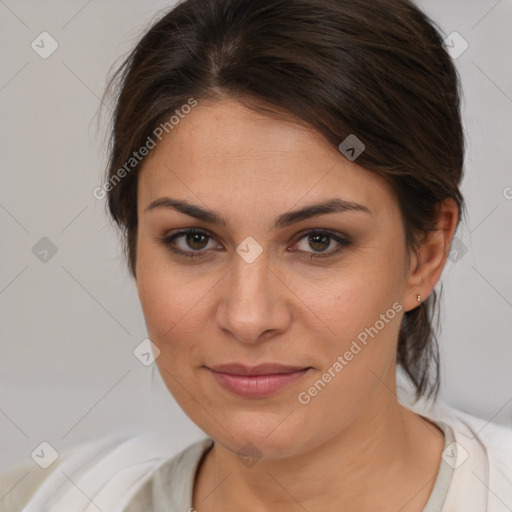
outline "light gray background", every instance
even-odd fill
[[[133,355],[134,348],[147,336],[135,286],[122,264],[120,243],[104,212],[104,201],[95,200],[91,191],[100,184],[105,164],[104,122],[98,131],[95,117],[110,66],[131,48],[148,22],[173,3],[162,1],[74,1],[0,0],[0,50],[1,54],[0,101],[2,127],[0,209],[2,260],[0,271],[1,338],[0,471],[29,455],[43,439],[59,449],[90,434],[99,435],[127,425],[155,425],[175,432],[176,452],[202,434],[183,414],[164,387],[154,367],[145,367]],[[468,250],[458,262],[449,261],[443,275],[445,294],[441,343],[444,382],[442,398],[460,409],[505,424],[512,424],[512,271],[511,215],[512,211],[512,124],[512,71],[509,59],[512,42],[512,0],[424,0],[418,3],[441,27],[445,36],[457,30],[470,46],[456,61],[464,89],[464,117],[468,140],[464,193],[469,207],[468,220],[456,234]],[[43,31],[48,31],[60,46],[46,61],[31,48],[31,42]],[[31,248],[44,236],[57,245],[58,253],[45,263],[36,258]]]

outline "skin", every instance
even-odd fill
[[[137,287],[150,338],[161,351],[156,361],[164,381],[183,411],[216,442],[200,463],[194,484],[193,505],[199,512],[245,510],[249,502],[251,511],[422,511],[432,490],[441,459],[445,436],[435,425],[398,404],[395,393],[396,347],[402,314],[418,306],[417,295],[426,300],[441,276],[457,221],[457,205],[450,199],[441,204],[437,230],[426,236],[417,254],[406,247],[403,223],[396,198],[384,180],[345,158],[319,134],[303,124],[258,113],[229,98],[214,102],[201,101],[148,156],[139,177],[138,196]],[[313,368],[287,388],[267,398],[242,398],[220,387],[206,367],[235,361],[251,366],[266,362]],[[308,390],[366,328],[374,324],[396,302],[403,307],[308,404],[299,403],[298,394]],[[282,213],[336,197],[364,205],[372,212],[349,211],[325,214],[274,230],[274,219]],[[229,222],[227,227],[207,223],[166,207],[145,210],[151,202],[166,195],[215,211]],[[159,239],[186,228],[201,228],[213,237],[197,243],[182,235],[173,246],[204,255],[193,259],[176,255]],[[302,233],[311,229],[325,229],[349,238],[352,243],[334,256],[311,261],[308,255],[333,252],[338,244],[333,238],[318,246]],[[248,264],[235,250],[250,235],[264,250],[256,260]],[[261,455],[249,466],[237,455],[250,442]]]

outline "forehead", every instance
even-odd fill
[[[139,209],[143,208],[162,195],[179,196],[195,201],[215,198],[215,205],[249,207],[251,203],[265,202],[272,209],[281,209],[303,203],[319,201],[336,195],[363,204],[372,204],[372,210],[382,208],[394,200],[388,185],[383,179],[348,160],[320,134],[311,128],[288,119],[280,119],[254,111],[233,100],[224,100],[215,102],[199,102],[157,145],[146,158],[139,179]]]

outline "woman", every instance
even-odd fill
[[[107,195],[109,212],[123,232],[129,269],[134,277],[159,371],[173,397],[208,437],[172,458],[162,439],[103,439],[79,448],[63,459],[38,487],[32,482],[9,496],[12,504],[26,511],[172,511],[291,510],[362,511],[506,511],[512,507],[512,432],[434,402],[439,386],[439,360],[433,324],[437,285],[465,204],[460,191],[464,151],[456,71],[432,22],[407,0],[185,0],[153,25],[120,69],[111,85],[117,96],[107,180],[95,193]],[[408,379],[399,390],[396,377],[397,365]]]

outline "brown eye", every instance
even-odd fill
[[[336,235],[327,231],[316,230],[308,232],[298,239],[295,245],[298,251],[305,253],[304,257],[311,259],[327,257],[333,256],[348,247],[352,242],[345,238],[339,235]]]
[[[208,244],[214,237],[205,231],[197,230],[182,230],[172,235],[158,238],[163,244],[163,245],[174,253],[186,257],[199,257],[206,256],[208,252]]]
[[[331,241],[331,237],[327,235],[313,234],[314,235],[309,235],[308,240],[309,246],[313,248],[314,250],[318,251],[322,251],[326,250],[329,246]]]
[[[196,232],[190,232],[185,235],[185,242],[189,248],[191,248],[195,250],[199,250],[204,248],[207,244],[209,237],[203,233]]]

